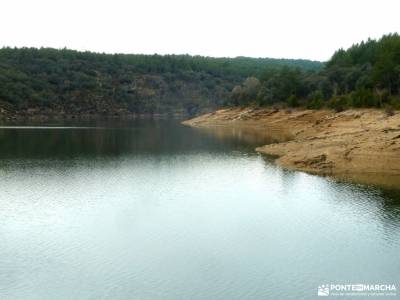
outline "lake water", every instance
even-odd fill
[[[400,290],[400,192],[339,182],[298,172],[286,171],[274,165],[270,159],[254,152],[254,147],[265,142],[259,135],[246,135],[236,130],[212,132],[184,127],[176,121],[137,120],[128,122],[90,123],[56,128],[36,127],[0,128],[0,299],[252,299],[317,299],[317,286],[324,284],[396,284]]]

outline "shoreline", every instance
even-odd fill
[[[223,109],[182,122],[185,125],[200,128],[222,127],[251,128],[263,131],[267,137],[273,138],[276,142],[265,145],[261,145],[254,150],[258,152],[276,157],[275,162],[284,168],[324,176],[331,176],[342,180],[388,187],[400,187],[400,111],[390,115],[381,110],[375,109],[352,109],[341,112],[329,110],[256,108],[233,108]]]

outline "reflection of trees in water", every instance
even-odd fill
[[[262,155],[266,169],[278,178],[282,187],[281,192],[286,193],[292,193],[296,186],[306,186],[312,195],[314,189],[323,190],[327,197],[323,199],[338,209],[344,208],[355,215],[366,216],[377,221],[381,226],[382,233],[387,240],[395,240],[395,235],[400,233],[400,184],[392,185],[398,188],[377,187],[359,184],[355,184],[348,181],[336,179],[329,177],[314,176],[310,177],[301,172],[286,170],[274,164],[275,157]],[[306,178],[311,178],[310,181]]]
[[[337,181],[330,179],[330,189],[336,193],[335,201],[343,205],[352,205],[354,213],[358,213],[361,215],[369,215],[373,218],[380,221],[382,225],[383,234],[387,236],[391,235],[400,229],[400,190],[391,188],[351,183],[347,181]],[[351,178],[354,180],[355,176]]]
[[[133,121],[123,121],[78,124],[90,127],[55,129],[14,128],[8,129],[0,129],[0,140],[1,146],[0,153],[2,158],[45,158],[106,155],[111,156],[143,154],[172,154],[189,152],[214,151],[219,152],[235,150],[255,150],[251,142],[262,145],[264,141],[258,134],[252,135],[245,131],[234,130],[222,132],[198,130],[180,125],[177,120],[135,120]]]
[[[329,181],[329,192],[336,196],[331,197],[338,206],[349,206],[353,214],[363,216],[378,221],[381,226],[383,236],[388,240],[393,240],[396,234],[400,233],[400,190],[357,184],[358,185],[343,181],[335,181],[331,179]]]
[[[340,174],[336,176],[340,179],[348,182],[361,183],[367,185],[379,186],[387,189],[400,188],[400,176],[396,174],[390,174],[370,173],[348,173],[344,174]]]
[[[381,196],[382,202],[381,202],[383,214],[382,217],[389,225],[394,226],[398,229],[400,229],[400,189],[382,189],[381,192]]]

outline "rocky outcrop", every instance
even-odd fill
[[[337,113],[331,110],[299,110],[240,108],[232,108],[201,116],[185,122],[185,124],[196,127],[227,126],[262,128],[267,136],[272,133],[276,136],[281,135],[280,142],[266,145],[255,148],[259,152],[276,156],[276,162],[283,167],[321,175],[332,175],[336,177],[360,182],[392,186],[400,186],[400,113],[388,114],[381,110],[373,109],[353,109]]]

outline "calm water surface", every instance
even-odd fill
[[[213,133],[184,127],[175,121],[140,121],[91,124],[55,124],[58,128],[13,127],[0,129],[0,299],[277,299],[316,299],[318,285],[330,283],[387,283],[400,285],[400,192],[337,182],[330,179],[279,169],[267,158],[255,153],[254,146],[264,143],[258,135],[248,136],[234,130]]]

